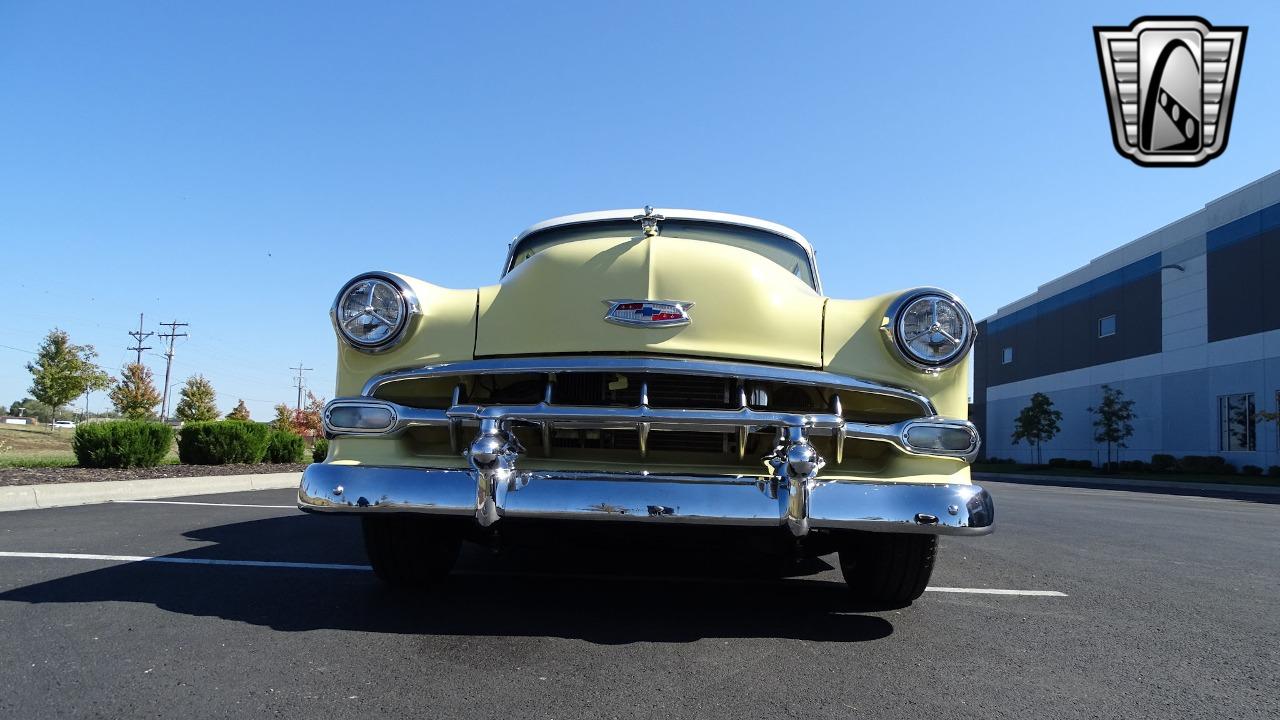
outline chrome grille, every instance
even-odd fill
[[[729,461],[768,446],[777,430],[768,424],[716,423],[716,413],[736,412],[813,415],[855,422],[886,425],[935,414],[928,400],[913,392],[821,372],[714,361],[689,361],[665,358],[519,358],[460,363],[392,374],[369,381],[365,395],[416,408],[449,411],[466,408],[468,413],[495,406],[536,408],[541,419],[518,421],[514,425],[537,431],[527,438],[531,451],[553,458],[560,451],[636,451],[642,458],[651,452],[723,455]],[[644,409],[699,413],[707,418],[703,423],[646,422],[639,416]],[[457,452],[462,419],[451,422],[449,452]],[[560,409],[587,414],[554,417]],[[588,412],[592,407],[620,414],[599,415]]]

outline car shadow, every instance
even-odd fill
[[[1065,487],[1185,497],[1202,497],[1233,500],[1261,504],[1280,504],[1280,495],[1267,492],[1270,486],[1260,486],[1257,493],[1237,486],[1218,488],[1209,483],[1196,484],[1192,487],[1149,485],[1119,485],[1107,482],[1105,475],[1096,480],[1082,477],[1072,477],[1020,475],[1016,477],[1007,477],[1002,473],[975,473],[975,480],[984,485],[991,483],[1053,487]]]
[[[602,644],[649,642],[684,643],[706,638],[788,638],[832,642],[879,640],[894,632],[888,620],[853,606],[839,575],[822,580],[802,577],[832,570],[822,559],[795,566],[782,578],[767,558],[748,551],[725,553],[721,547],[637,547],[633,541],[629,547],[605,545],[536,547],[499,554],[468,544],[453,575],[441,586],[425,594],[402,594],[387,590],[368,570],[334,570],[132,562],[81,572],[0,593],[0,601],[36,604],[119,602],[147,603],[172,613],[227,619],[289,631],[332,629],[364,632],[434,635],[556,637]],[[293,515],[204,528],[184,534],[202,546],[163,557],[365,565],[358,523],[350,518]]]

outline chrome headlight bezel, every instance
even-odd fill
[[[421,316],[421,309],[417,295],[404,279],[393,273],[376,271],[359,274],[345,283],[336,295],[330,311],[330,316],[337,335],[345,345],[367,353],[379,353],[391,350],[406,338],[412,334]],[[339,314],[344,300],[352,289],[361,283],[372,280],[391,288],[398,296],[400,309],[399,320],[391,331],[385,338],[373,343],[361,340],[349,334],[340,320]]]
[[[926,287],[915,289],[902,294],[891,303],[886,312],[881,325],[882,336],[891,352],[906,365],[925,373],[937,373],[955,366],[967,356],[975,341],[976,327],[971,315],[963,303],[953,293],[937,288]],[[941,359],[923,358],[912,351],[904,336],[903,327],[907,309],[917,302],[926,299],[935,299],[953,306],[963,321],[964,335],[953,351]]]

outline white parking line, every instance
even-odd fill
[[[1050,590],[1025,590],[982,588],[933,587],[927,587],[926,591],[932,592],[978,594],[1030,596],[1053,597],[1067,597],[1066,593]]]
[[[157,504],[178,505],[201,506],[243,507],[254,508],[264,508],[297,509],[296,505],[241,504],[231,503],[198,502],[188,501],[144,500],[114,500],[113,503],[139,504]]]
[[[370,567],[366,565],[319,563],[308,563],[273,561],[231,560],[161,556],[139,556],[71,553],[12,552],[0,551],[0,557],[50,559],[90,560],[128,562],[150,562],[175,564],[289,568],[304,569],[370,571]]]
[[[145,556],[69,553],[23,552],[0,551],[0,557],[42,559],[86,560],[124,562],[147,562],[194,565],[356,571],[372,571],[369,565],[348,564],[242,560],[232,560],[162,556]],[[1045,597],[1067,597],[1066,593],[1050,590],[1028,590],[981,588],[927,587],[926,591],[932,592]],[[480,571],[462,571],[455,574],[474,576],[508,577],[515,576],[557,579],[585,579],[610,580],[609,576],[597,575]],[[686,582],[708,582],[705,578],[676,577],[646,578],[648,580]],[[731,578],[713,578],[711,582],[735,581]],[[747,583],[766,582],[748,579]]]

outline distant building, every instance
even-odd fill
[[[1275,422],[1257,423],[1257,412],[1276,410],[1280,400],[1280,175],[1279,171],[1207,204],[1203,209],[1125,245],[1049,283],[979,323],[975,359],[973,419],[983,431],[985,456],[1030,459],[1027,445],[1012,445],[1013,420],[1034,392],[1046,392],[1063,415],[1062,432],[1044,447],[1044,458],[1061,457],[1102,461],[1104,449],[1093,441],[1092,417],[1086,408],[1098,404],[1104,383],[1120,389],[1135,402],[1135,432],[1121,458],[1149,460],[1152,453],[1220,455],[1235,465],[1280,465],[1280,433]]]

